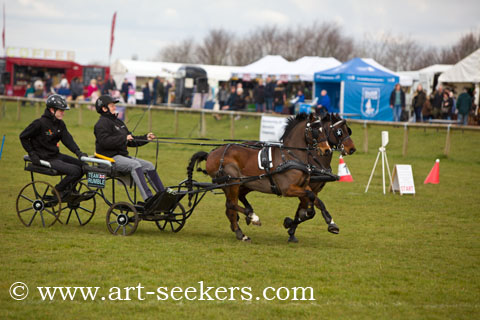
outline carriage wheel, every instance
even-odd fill
[[[17,197],[16,206],[17,214],[20,220],[26,227],[30,227],[32,225],[39,224],[43,227],[50,227],[58,220],[61,210],[61,199],[57,190],[49,183],[41,181],[33,181],[24,186]]]
[[[120,235],[127,236],[132,234],[136,231],[139,221],[139,217],[137,212],[133,205],[129,203],[125,202],[117,202],[112,205],[107,212],[106,218],[106,222],[108,230],[114,235]]]
[[[68,215],[65,224],[69,223],[71,219],[73,220],[77,220],[80,226],[84,226],[93,218],[96,208],[96,199],[95,201],[96,190],[91,188],[86,184],[82,181],[77,184],[74,192],[78,194],[78,198],[68,203],[65,211]]]
[[[168,225],[170,227],[173,232],[177,232],[181,230],[185,224],[186,222],[186,212],[182,204],[178,203],[176,207],[170,212],[166,214],[165,215],[165,220],[160,220],[155,222],[158,228],[163,231],[168,228]]]

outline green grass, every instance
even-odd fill
[[[253,239],[250,245],[237,241],[224,214],[224,196],[208,193],[180,233],[160,232],[152,222],[141,222],[135,234],[129,237],[113,237],[105,227],[105,213],[108,208],[98,200],[96,215],[86,227],[55,224],[52,228],[24,227],[16,216],[15,203],[18,192],[31,178],[23,171],[22,150],[17,134],[36,117],[33,107],[23,107],[21,121],[16,122],[16,104],[7,104],[7,113],[0,121],[0,134],[7,136],[0,164],[0,209],[1,215],[0,258],[2,275],[0,282],[0,318],[79,319],[185,318],[194,319],[300,319],[474,319],[480,317],[480,215],[479,192],[480,168],[479,133],[452,131],[450,157],[444,157],[445,131],[433,129],[410,129],[408,155],[402,158],[403,127],[369,127],[369,153],[363,153],[363,130],[361,125],[352,124],[353,138],[359,151],[345,159],[355,181],[351,183],[330,183],[320,195],[341,230],[339,236],[328,233],[320,214],[297,229],[298,244],[287,244],[288,235],[282,225],[284,217],[294,215],[298,200],[257,193],[249,194],[249,200],[264,224],[260,227],[248,226],[241,220],[242,230]],[[101,295],[106,296],[109,287],[143,286],[151,292],[160,287],[199,287],[199,281],[213,287],[251,287],[253,297],[260,296],[264,287],[313,287],[315,301],[243,300],[236,294],[236,301],[157,301],[152,295],[140,302],[134,293],[131,301],[42,301],[35,286],[99,286]],[[382,195],[380,168],[378,166],[368,193],[363,193],[379,149],[381,130],[390,131],[390,143],[387,148],[390,164],[412,164],[416,196]],[[185,178],[187,162],[194,152],[211,148],[185,145],[160,145],[158,170],[165,184],[174,185]],[[77,123],[77,109],[66,113],[67,125],[82,150],[90,154],[94,152],[93,126],[97,119],[97,113],[84,110],[82,127]],[[172,112],[153,112],[153,131],[160,136],[173,136],[174,122]],[[242,117],[235,125],[235,138],[258,139],[259,119]],[[199,115],[180,114],[179,137],[198,137]],[[230,119],[226,117],[219,122],[207,116],[207,137],[230,138]],[[29,297],[22,301],[14,301],[8,293],[10,285],[20,280],[30,287]],[[440,185],[423,185],[423,181],[432,167],[436,158],[440,158]],[[148,145],[139,149],[139,157],[155,161],[155,145]],[[129,127],[134,128],[141,111],[131,111]],[[145,133],[148,122],[145,116],[137,130],[137,134]],[[336,172],[338,161],[335,154],[332,166]],[[70,153],[62,146],[62,152]]]

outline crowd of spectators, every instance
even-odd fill
[[[474,90],[467,88],[463,88],[463,92],[457,95],[453,89],[448,89],[439,84],[434,92],[428,96],[420,83],[415,90],[411,104],[415,122],[441,122],[443,121],[453,123],[457,122],[463,125],[468,125],[470,116],[470,122],[473,122],[475,110],[474,99]],[[409,121],[409,114],[406,110],[405,94],[398,83],[390,95],[390,105],[393,109],[394,121]]]

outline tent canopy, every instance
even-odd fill
[[[464,83],[480,83],[480,48],[456,64],[451,68],[440,75],[439,82],[448,82],[453,83],[457,82]]]
[[[309,81],[313,81],[313,76],[314,72],[325,70],[335,67],[341,64],[338,60],[332,57],[326,57],[306,56],[292,62],[290,62],[278,55],[268,55],[246,66],[241,68],[236,72],[232,76],[244,79],[244,80],[248,81],[257,77],[261,77],[274,76],[284,81],[294,80]]]
[[[114,62],[111,67],[111,74],[133,74],[137,77],[141,77],[152,78],[158,76],[166,78],[169,77],[173,77],[176,71],[185,64],[181,63],[162,62],[152,61],[142,61],[121,59]],[[198,64],[187,64],[190,65],[202,68],[207,72],[208,78],[218,82],[219,81],[228,81],[231,77],[232,72],[239,68],[234,66],[203,65]]]
[[[392,120],[393,116],[389,103],[390,95],[396,83],[399,83],[399,77],[393,73],[385,71],[384,67],[380,68],[376,65],[366,62],[366,59],[355,58],[337,67],[320,72],[315,73],[314,77],[315,83],[315,94],[321,102],[321,91],[325,89],[332,102],[332,107],[329,111],[338,112],[351,117],[373,120]]]
[[[379,83],[388,83],[386,82],[397,83],[400,78],[391,72],[383,71],[385,70],[389,70],[383,67],[381,69],[366,61],[375,61],[371,59],[352,58],[353,59],[337,67],[323,71],[314,73],[315,81],[329,81],[338,82],[347,80],[350,81],[359,81]]]

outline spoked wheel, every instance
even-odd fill
[[[96,199],[95,201],[96,190],[90,187],[81,180],[76,186],[74,193],[75,195],[71,197],[71,199],[67,204],[67,208],[63,211],[68,215],[64,224],[68,224],[72,220],[78,221],[79,225],[82,226],[86,225],[93,218],[96,208]]]
[[[163,231],[170,228],[172,232],[177,232],[182,229],[186,222],[186,212],[182,204],[178,203],[176,207],[170,212],[165,215],[165,219],[156,221],[155,222],[158,228]]]
[[[114,235],[120,235],[127,236],[132,234],[136,231],[139,221],[139,217],[137,212],[133,205],[129,203],[125,202],[117,202],[112,205],[107,212],[106,219],[107,227],[110,232]]]
[[[17,214],[20,220],[25,226],[29,227],[33,225],[40,225],[43,227],[50,227],[57,221],[61,212],[61,199],[57,190],[49,183],[41,181],[34,181],[24,186],[17,197],[16,206]]]

